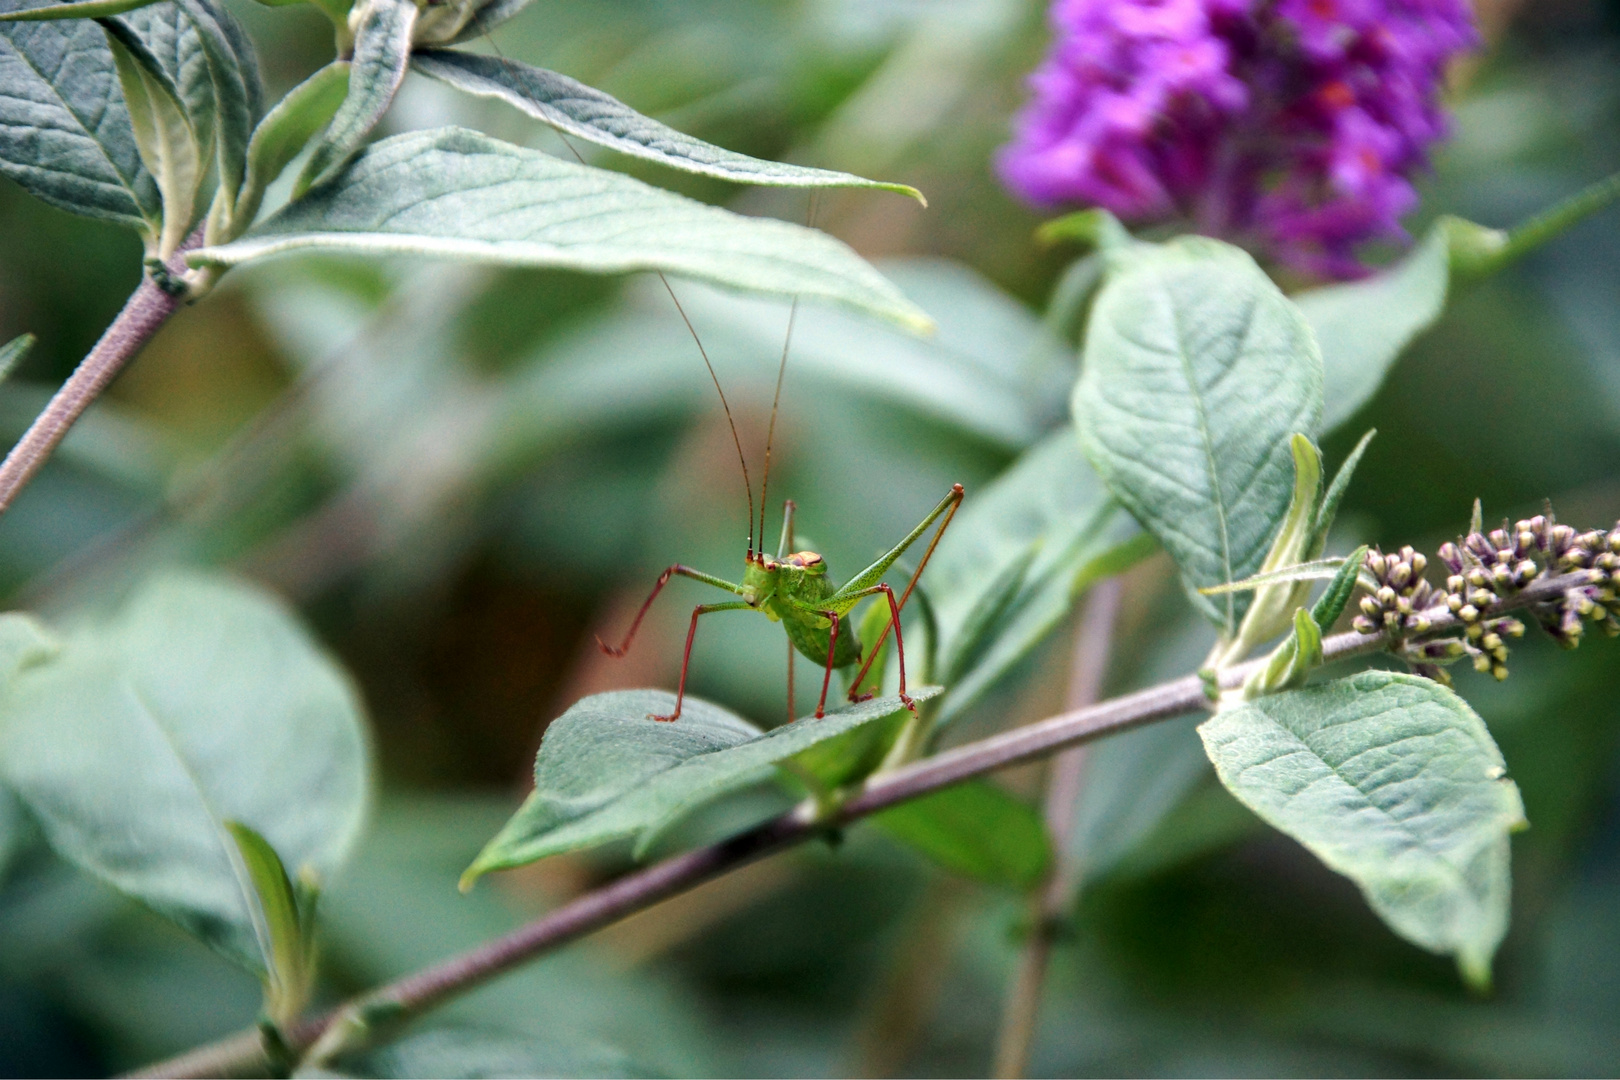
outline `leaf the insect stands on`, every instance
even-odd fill
[[[1460,697],[1434,682],[1413,675],[1371,670],[1325,684],[1259,698],[1219,712],[1197,729],[1225,787],[1266,821],[1302,843],[1331,868],[1355,881],[1377,914],[1400,935],[1425,949],[1454,956],[1464,977],[1475,986],[1489,985],[1491,959],[1507,928],[1510,902],[1509,833],[1524,826],[1524,811],[1516,786],[1505,777],[1505,762],[1482,721]]]
[[[673,711],[674,694],[647,690],[598,694],[578,702],[548,726],[535,764],[535,789],[505,827],[486,846],[461,878],[464,890],[488,871],[520,866],[548,856],[633,838],[638,855],[675,823],[706,804],[769,779],[799,755],[869,725],[890,721],[906,713],[899,697],[878,698],[763,732],[731,712],[688,695],[679,720],[660,723],[648,717]],[[910,694],[919,704],[939,694],[938,687],[917,687]]]

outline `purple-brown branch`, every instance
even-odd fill
[[[148,273],[109,327],[0,464],[0,513],[4,512],[39,471],[75,422],[185,301],[185,297],[165,290]],[[201,227],[188,238],[167,264],[167,272],[177,279],[188,270],[183,253],[202,244]]]

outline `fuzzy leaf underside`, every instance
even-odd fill
[[[324,880],[340,865],[358,835],[368,788],[368,751],[355,692],[345,677],[280,605],[244,585],[190,574],[168,574],[150,580],[113,616],[65,634],[59,653],[24,668],[0,690],[0,775],[23,800],[58,854],[157,910],[250,969],[265,970],[267,947],[254,890],[225,823],[242,822],[267,839],[294,873],[305,866]]]
[[[1329,683],[1265,697],[1220,712],[1198,727],[1207,752],[1226,788],[1264,820],[1301,842],[1328,866],[1355,881],[1375,911],[1397,933],[1425,949],[1454,956],[1467,979],[1487,985],[1491,959],[1507,928],[1510,902],[1509,833],[1525,823],[1520,796],[1484,723],[1457,695],[1431,681],[1413,675],[1370,671]]]
[[[334,177],[361,146],[392,103],[409,65],[412,33],[419,12],[412,0],[359,0],[365,6],[356,34],[346,97],[311,156],[298,182],[299,193]]]
[[[426,49],[415,52],[410,59],[414,69],[468,93],[501,100],[559,131],[635,157],[687,172],[745,184],[801,188],[856,187],[893,191],[922,199],[916,189],[900,184],[874,181],[850,174],[758,159],[715,146],[646,117],[611,96],[561,74],[498,57],[447,50]]]
[[[145,232],[161,219],[162,207],[156,184],[142,163],[112,55],[101,27],[92,21],[8,23],[0,28],[0,170],[36,197],[70,212],[109,220]],[[17,10],[25,5],[0,0],[0,12]]]
[[[1111,253],[1108,277],[1094,304],[1083,349],[1082,374],[1072,400],[1081,444],[1106,485],[1175,558],[1197,607],[1229,632],[1234,631],[1249,598],[1232,594],[1213,602],[1195,590],[1242,579],[1259,571],[1291,499],[1294,477],[1290,435],[1315,432],[1322,409],[1322,360],[1307,322],[1246,253],[1228,245],[1196,236],[1161,245],[1137,245]]]
[[[774,777],[777,766],[789,763],[796,755],[904,710],[898,697],[879,698],[764,732],[721,707],[687,697],[680,720],[660,723],[648,717],[673,711],[674,696],[664,691],[641,690],[598,694],[578,702],[547,728],[535,765],[536,787],[515,815],[479,855],[462,879],[466,885],[488,871],[523,865],[548,856],[636,837],[642,846],[702,805]],[[939,687],[922,687],[911,692],[919,703],[940,693]]]
[[[229,244],[192,252],[192,263],[232,265],[281,252],[311,250],[422,254],[608,274],[658,270],[692,277],[739,290],[818,298],[862,309],[915,329],[927,328],[931,321],[873,268],[842,243],[822,233],[779,221],[744,217],[655,188],[626,176],[567,162],[462,129],[444,128],[398,135],[369,146],[346,169]]]

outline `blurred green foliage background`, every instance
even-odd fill
[[[675,561],[738,574],[747,516],[728,434],[694,347],[658,284],[407,262],[292,259],[232,273],[216,295],[171,322],[0,524],[0,581],[10,605],[53,611],[169,561],[223,566],[291,597],[365,690],[386,789],[360,857],[327,898],[326,990],[330,1000],[473,943],[622,869],[614,858],[561,858],[457,895],[455,876],[520,798],[543,724],[585,692],[673,682],[693,586],[677,584],[626,661],[606,661],[591,640],[621,631],[659,569]],[[1501,743],[1533,825],[1515,840],[1515,918],[1489,999],[1466,995],[1450,964],[1396,940],[1343,881],[1223,795],[1185,721],[1117,738],[1092,754],[1082,809],[1089,887],[1053,971],[1032,1067],[1037,1074],[1613,1074],[1620,1061],[1620,653],[1602,640],[1566,656],[1541,639],[1517,651],[1510,682],[1458,679]],[[1045,40],[1042,5],[1022,0],[537,0],[487,46],[582,79],[673,125],[738,151],[914,183],[932,206],[864,192],[822,196],[814,220],[877,261],[942,324],[938,339],[919,343],[853,317],[806,310],[783,398],[771,492],[799,502],[801,534],[846,575],[905,532],[957,480],[972,493],[1065,416],[1073,353],[1045,339],[1037,315],[1072,252],[1037,247],[1034,216],[999,190],[988,166]],[[872,831],[855,829],[839,848],[798,851],[705,887],[515,974],[452,1008],[469,1025],[600,1043],[602,1055],[559,1066],[588,1074],[977,1075],[985,1072],[1025,910],[1020,898],[950,879]],[[1461,529],[1476,495],[1490,518],[1535,512],[1549,496],[1563,519],[1590,528],[1620,517],[1620,213],[1607,212],[1470,294],[1401,362],[1381,396],[1325,447],[1336,462],[1368,425],[1381,430],[1345,508],[1343,540],[1432,547]],[[0,1075],[78,1075],[129,1067],[253,1022],[258,986],[155,918],[67,869],[8,824],[0,885]],[[1483,0],[1492,47],[1456,84],[1456,131],[1425,184],[1425,208],[1502,226],[1620,166],[1620,3]],[[0,180],[0,339],[37,332],[41,346],[0,396],[0,433],[13,439],[98,335],[139,278],[139,242],[119,230],[51,210]],[[675,283],[731,394],[747,446],[762,447],[787,308]],[[1121,689],[1189,671],[1205,646],[1158,559],[1130,575],[1112,686]],[[740,618],[706,624],[693,662],[694,689],[769,724],[785,716],[781,639]],[[391,131],[458,122],[567,156],[558,138],[516,113],[412,76],[387,122]],[[258,41],[273,96],[328,59],[329,28],[313,9],[233,5]],[[1068,646],[1056,640],[952,734],[963,738],[1043,715],[1061,703]],[[646,169],[580,149],[590,159],[743,211],[804,220],[803,194],[748,191]],[[1003,778],[1033,793],[1038,769]]]

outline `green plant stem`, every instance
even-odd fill
[[[1590,185],[1571,196],[1536,214],[1523,223],[1509,231],[1502,247],[1480,258],[1478,262],[1466,266],[1467,271],[1473,276],[1485,276],[1501,270],[1562,234],[1576,224],[1620,199],[1620,173],[1615,173]]]
[[[1210,704],[1199,676],[1191,675],[1107,701],[1064,713],[943,752],[873,778],[832,817],[818,819],[804,806],[717,845],[676,855],[581,896],[511,932],[426,969],[383,986],[333,1010],[294,1024],[285,1033],[288,1048],[302,1055],[337,1022],[383,1017],[400,1022],[620,919],[776,851],[820,837],[881,810],[978,776],[1151,723],[1207,708]],[[184,1077],[265,1075],[272,1062],[257,1032],[243,1032],[176,1058],[158,1063],[132,1075]],[[1586,572],[1540,580],[1483,612],[1487,617],[1558,598],[1567,590],[1590,582]],[[1392,644],[1386,636],[1348,632],[1323,641],[1323,655],[1328,662],[1381,652]],[[1266,660],[1262,658],[1222,672],[1221,687],[1236,688]],[[1430,637],[1454,630],[1459,622],[1447,610],[1430,611]]]
[[[186,297],[166,291],[147,273],[113,322],[0,464],[0,513],[4,512],[43,466],[72,426],[129,362],[184,303]],[[167,270],[177,280],[188,271],[183,253],[202,244],[201,228],[186,239],[167,264]]]
[[[1005,1003],[991,1075],[1007,1080],[1025,1076],[1037,1024],[1041,995],[1050,958],[1079,890],[1082,866],[1072,845],[1075,811],[1082,788],[1086,749],[1082,744],[1060,752],[1053,758],[1048,775],[1044,806],[1045,827],[1053,849],[1053,867],[1033,898],[1031,928]],[[1079,628],[1066,707],[1072,711],[1092,705],[1100,698],[1124,588],[1120,578],[1103,581],[1093,590]]]

